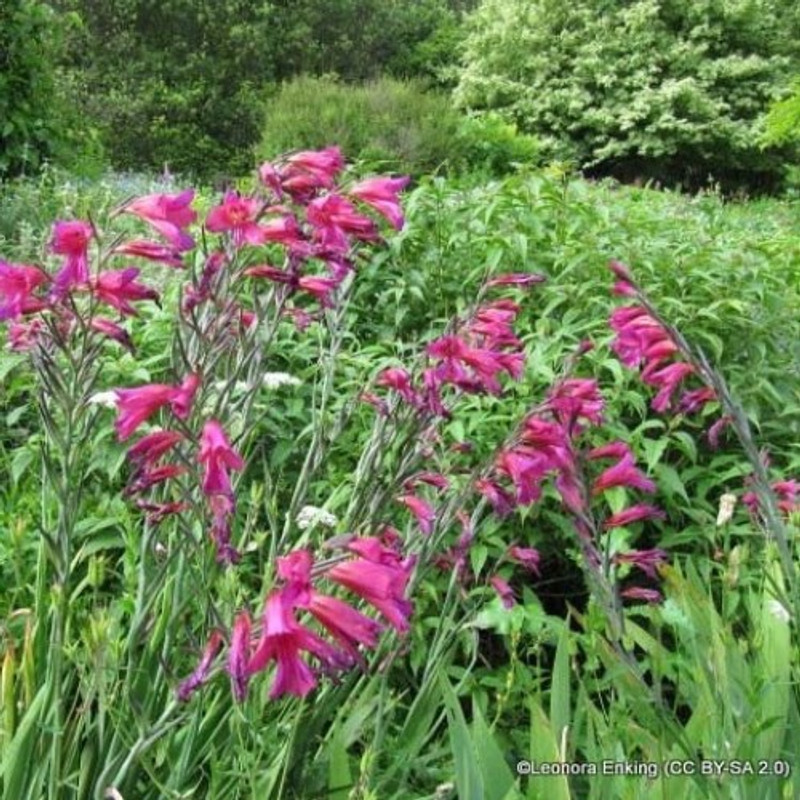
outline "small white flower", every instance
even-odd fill
[[[316,524],[331,528],[337,524],[338,520],[333,514],[324,509],[313,506],[304,506],[299,510],[296,520],[297,525],[301,530],[305,530]]]
[[[769,600],[768,607],[769,612],[777,619],[788,624],[791,618],[791,614],[781,602],[774,598]]]
[[[720,498],[718,514],[716,524],[718,527],[724,525],[731,520],[737,500],[737,498],[734,494],[728,493],[724,493]]]
[[[88,403],[93,404],[102,405],[109,408],[116,408],[118,403],[119,398],[116,392],[112,390],[109,391],[101,392],[95,394],[88,398]]]
[[[284,372],[280,372],[268,373],[270,372],[264,374],[262,381],[263,385],[268,389],[276,389],[285,385],[296,386],[301,385],[301,381],[296,377]]]

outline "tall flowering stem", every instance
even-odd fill
[[[745,411],[732,394],[722,374],[712,366],[701,349],[691,344],[678,329],[669,323],[635,280],[630,269],[619,261],[611,261],[610,268],[616,279],[613,290],[614,294],[634,299],[637,305],[618,308],[616,314],[627,311],[628,318],[634,317],[641,309],[662,333],[661,341],[666,343],[662,350],[661,360],[676,353],[689,368],[684,373],[696,375],[706,387],[705,392],[686,392],[678,410],[692,411],[713,399],[722,407],[723,415],[709,430],[709,440],[714,444],[721,429],[727,425],[733,429],[743,448],[752,468],[751,488],[757,500],[757,506],[763,517],[767,533],[776,543],[783,570],[794,595],[796,608],[800,609],[800,590],[786,526],[781,515],[777,497]],[[657,361],[663,370],[663,361]]]

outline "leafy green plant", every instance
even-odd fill
[[[779,183],[788,151],[761,149],[759,120],[798,65],[797,33],[799,22],[794,3],[678,2],[663,4],[648,0],[632,3],[585,1],[566,7],[550,0],[485,0],[472,17],[456,99],[463,108],[496,110],[539,139],[544,154],[551,159],[571,160],[595,174],[613,175],[626,180],[653,179],[697,189],[715,180],[729,189],[744,187],[767,189]]]

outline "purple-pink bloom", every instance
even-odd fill
[[[604,471],[596,480],[591,493],[595,495],[612,488],[621,487],[635,488],[648,493],[654,493],[657,488],[654,482],[649,479],[636,467],[632,456],[626,454],[618,463]]]
[[[401,230],[404,224],[404,219],[398,196],[399,192],[403,190],[410,181],[409,177],[392,178],[382,177],[376,177],[362,181],[351,188],[349,194],[370,206],[387,219],[396,230]]]
[[[534,273],[507,273],[495,277],[486,282],[486,287],[507,286],[519,286],[526,287],[544,282],[547,280],[546,276]]]
[[[508,549],[508,556],[531,572],[539,575],[540,554],[536,549],[517,545],[511,545]]]
[[[430,535],[433,529],[435,518],[435,512],[432,506],[425,500],[413,494],[408,494],[397,497],[397,501],[403,504],[410,510],[417,520],[423,534]]]
[[[142,258],[176,268],[186,268],[179,249],[157,242],[138,239],[118,245],[111,251],[115,255],[123,255]]]
[[[133,354],[134,347],[128,332],[118,324],[104,317],[94,316],[90,322],[90,328],[104,336],[120,343]]]
[[[508,582],[499,576],[494,576],[490,579],[490,583],[499,596],[503,605],[507,609],[512,608],[516,603],[514,592]]]
[[[201,433],[198,459],[205,469],[202,490],[206,495],[219,494],[228,495],[232,493],[229,470],[241,471],[244,467],[244,462],[240,455],[233,449],[222,427],[218,421],[212,419],[206,422]]]
[[[191,207],[195,192],[192,188],[177,194],[154,194],[141,197],[128,204],[122,211],[133,214],[146,221],[162,235],[177,251],[185,251],[194,247],[194,239],[186,232],[186,228],[196,222],[197,214]]]
[[[635,522],[653,519],[666,519],[665,513],[655,506],[647,504],[637,504],[614,514],[606,519],[604,523],[604,528],[608,530],[613,528],[625,526]]]
[[[251,620],[248,612],[244,611],[238,614],[234,622],[229,649],[228,659],[226,669],[230,677],[234,696],[236,700],[241,702],[245,699],[250,675],[248,668],[251,657]]]
[[[116,309],[123,315],[138,315],[136,310],[129,301],[150,299],[158,302],[159,294],[152,288],[137,282],[140,270],[136,268],[128,268],[126,269],[102,272],[91,281],[92,291],[99,300]]]
[[[659,566],[667,562],[668,556],[664,550],[655,548],[646,550],[635,550],[624,553],[618,553],[614,555],[612,560],[617,564],[631,564],[639,568],[651,578],[655,579],[657,576],[656,571]]]
[[[89,241],[93,235],[93,228],[88,222],[78,221],[59,221],[54,224],[50,248],[52,252],[66,257],[63,265],[54,278],[53,295],[58,299],[75,287],[86,284],[89,279],[88,256],[88,249]]]
[[[206,218],[205,225],[208,230],[215,233],[229,232],[236,247],[240,247],[245,243],[253,245],[262,245],[267,241],[265,232],[256,221],[262,211],[263,204],[256,198],[241,197],[237,192],[228,192],[225,196],[223,202],[210,210]]]
[[[10,263],[0,260],[0,320],[15,319],[28,312],[40,310],[45,307],[44,303],[33,296],[34,290],[50,279],[39,267]]]
[[[639,587],[630,587],[621,591],[620,594],[624,598],[644,601],[648,603],[659,603],[662,599],[662,595],[658,590]]]
[[[214,630],[205,648],[203,655],[199,664],[193,673],[178,686],[177,693],[178,699],[183,702],[187,701],[191,695],[195,691],[207,681],[214,661],[224,642],[222,634],[218,631]]]

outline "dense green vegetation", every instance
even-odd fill
[[[1,800],[236,799],[541,800],[651,798],[787,800],[800,790],[800,588],[800,204],[797,199],[799,13],[785,0],[554,3],[547,0],[273,0],[262,2],[14,0],[0,10],[0,792]],[[371,183],[376,173],[411,177]]]

